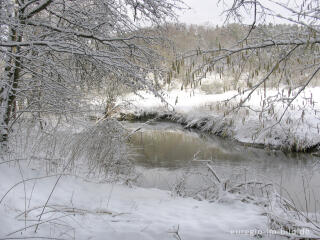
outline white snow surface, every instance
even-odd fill
[[[266,230],[267,226],[267,217],[262,215],[262,210],[257,206],[241,202],[211,203],[204,201],[198,201],[191,198],[173,197],[170,192],[156,189],[146,189],[111,183],[97,183],[86,181],[79,177],[71,176],[63,176],[54,190],[41,219],[37,233],[35,233],[35,225],[38,221],[38,217],[56,182],[57,176],[48,177],[42,179],[26,180],[46,176],[45,172],[27,167],[21,160],[21,173],[17,164],[0,164],[0,200],[10,188],[23,179],[26,181],[16,186],[0,201],[0,239],[38,239],[42,238],[49,239],[107,239],[114,240],[119,239],[123,240],[166,239],[177,239],[174,232],[178,230],[179,235],[183,240],[208,239],[250,239],[251,235],[233,235],[229,231]],[[24,215],[25,208],[29,214]]]
[[[245,99],[248,93],[244,93],[233,99],[226,106],[224,100],[229,99],[239,93],[236,91],[230,91],[219,94],[207,94],[199,89],[187,89],[183,90],[173,89],[169,90],[164,93],[165,102],[148,92],[139,92],[139,95],[134,94],[130,94],[119,100],[119,104],[122,102],[129,102],[133,103],[123,111],[126,113],[134,113],[140,115],[147,113],[156,113],[161,114],[170,111],[177,122],[181,122],[190,126],[202,123],[201,128],[204,130],[223,135],[244,143],[255,143],[287,148],[298,146],[303,149],[316,145],[320,143],[320,136],[319,132],[320,124],[320,87],[306,88],[292,103],[285,113],[280,123],[276,124],[280,118],[287,106],[287,100],[280,102],[272,102],[276,98],[288,99],[293,96],[298,90],[293,91],[283,88],[279,90],[275,89],[267,89],[266,100],[265,104],[269,104],[274,109],[274,113],[263,112],[260,116],[260,111],[263,104],[263,89],[259,89],[253,93],[249,99],[239,111],[231,111],[228,115],[224,116],[225,113],[242,100]]]

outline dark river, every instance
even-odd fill
[[[126,127],[132,130],[142,128],[131,136],[131,142],[136,152],[135,161],[138,170],[141,175],[138,180],[138,184],[143,187],[158,188],[168,190],[172,189],[173,185],[189,170],[203,172],[208,171],[204,160],[211,160],[211,164],[220,179],[234,179],[237,177],[239,181],[263,181],[267,183],[272,183],[276,186],[280,186],[289,193],[280,192],[288,198],[291,198],[299,209],[311,212],[320,210],[320,166],[319,162],[320,158],[309,154],[285,153],[281,151],[267,150],[244,146],[230,140],[225,139],[193,131],[186,130],[177,124],[163,122],[159,122],[148,125],[141,123],[125,123]],[[191,188],[196,188],[199,184],[203,184],[198,176],[192,176],[189,186]]]

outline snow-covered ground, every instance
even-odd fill
[[[267,217],[263,215],[260,207],[239,201],[222,203],[210,203],[206,201],[199,201],[189,198],[174,197],[170,192],[156,189],[146,189],[117,184],[90,182],[74,176],[62,176],[55,187],[54,186],[59,176],[47,176],[44,171],[33,169],[20,161],[21,173],[17,163],[11,164],[0,164],[0,239],[106,239],[114,240],[121,239],[135,240],[152,239],[179,239],[176,233],[184,240],[205,239],[249,239],[260,230],[267,231]],[[45,208],[36,233],[34,232],[39,221],[39,216],[53,188],[54,190]],[[10,192],[6,192],[15,186]]]
[[[304,150],[315,147],[320,143],[320,136],[319,132],[320,124],[320,87],[306,89],[295,99],[286,111],[288,98],[293,96],[298,90],[292,91],[285,88],[279,90],[273,89],[268,89],[266,93],[266,101],[263,103],[264,95],[263,89],[259,89],[252,94],[239,111],[231,111],[240,101],[245,99],[248,93],[241,94],[227,103],[224,101],[238,94],[237,90],[218,94],[209,94],[199,89],[189,89],[183,90],[171,89],[164,93],[165,103],[151,93],[143,92],[139,92],[140,96],[133,94],[128,95],[119,101],[119,105],[122,102],[132,102],[123,112],[138,115],[154,113],[161,115],[170,112],[171,119],[189,126],[193,126],[222,136],[227,136],[238,141],[245,143],[250,143],[261,144],[280,147],[285,149]],[[267,110],[261,113],[262,105]],[[285,99],[282,101],[273,101],[280,98]],[[283,113],[283,116],[279,124],[277,124],[280,119]]]

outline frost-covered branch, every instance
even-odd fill
[[[165,40],[162,36],[163,24],[169,19],[176,19],[176,10],[183,8],[181,0],[167,0],[163,1],[145,0],[136,1],[108,0],[95,1],[83,0],[28,0],[24,1],[10,0],[2,2],[0,10],[0,25],[2,30],[0,38],[0,74],[1,78],[0,91],[0,139],[6,140],[9,133],[8,127],[14,120],[16,112],[22,112],[39,113],[39,118],[42,112],[67,112],[71,109],[77,109],[82,113],[86,101],[85,96],[89,91],[98,91],[102,89],[107,89],[111,81],[117,82],[120,86],[134,90],[147,89],[160,96],[156,90],[155,83],[148,76],[152,73],[160,76],[164,74],[164,69],[161,64],[162,57],[154,50],[155,46],[163,44]],[[29,104],[36,101],[38,104]]]
[[[319,0],[303,0],[300,5],[291,0],[286,4],[271,0],[263,1],[256,0],[250,1],[234,0],[226,10],[227,20],[235,20],[241,23],[233,27],[242,33],[233,43],[227,45],[222,41],[218,42],[216,48],[208,48],[200,47],[180,55],[173,64],[171,76],[184,69],[186,85],[196,86],[200,84],[202,79],[211,74],[219,74],[221,79],[225,77],[234,78],[233,85],[228,86],[228,90],[237,90],[238,94],[228,100],[241,96],[240,104],[230,110],[234,110],[242,107],[247,107],[246,103],[254,92],[263,87],[264,94],[261,100],[262,104],[261,113],[271,109],[274,103],[279,102],[290,105],[296,99],[296,95],[289,95],[295,89],[304,89],[311,84],[313,79],[317,79],[317,73],[320,66],[320,17]],[[284,99],[280,93],[275,99],[266,99],[266,92],[268,88],[275,88],[279,89],[288,88],[289,94],[288,99]],[[282,24],[274,25],[265,23],[270,17],[277,18],[290,24]],[[245,25],[242,21],[244,16],[252,20],[251,24]],[[273,9],[280,9],[287,14],[280,14]],[[219,2],[226,4],[223,0]],[[298,95],[302,92],[298,91]]]

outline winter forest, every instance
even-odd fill
[[[79,240],[174,240],[320,239],[320,0],[314,0],[155,0],[0,0],[0,240],[18,239]],[[198,22],[195,13],[202,17],[209,12],[208,22]]]

